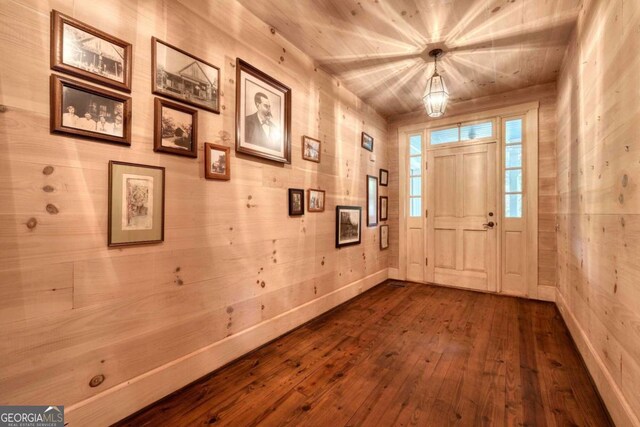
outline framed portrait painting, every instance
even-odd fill
[[[142,244],[158,243],[164,241],[164,208],[165,186],[165,168],[160,167],[114,161],[109,161],[108,233],[108,246],[122,246]]]
[[[371,175],[367,175],[367,226],[370,227],[378,225],[378,178]]]
[[[380,169],[379,176],[380,182],[380,186],[388,186],[388,170],[384,169]]]
[[[290,188],[288,192],[288,208],[289,216],[297,216],[304,215],[304,189],[294,189]]]
[[[362,132],[361,137],[361,146],[367,150],[373,152],[373,146],[374,140],[371,136],[364,132]]]
[[[319,163],[320,162],[321,148],[321,141],[307,136],[303,136],[303,142],[302,153],[303,159]]]
[[[291,89],[253,66],[238,58],[236,62],[236,151],[247,154],[287,164],[291,163]]]
[[[228,180],[230,179],[230,148],[225,146],[211,143],[205,143],[205,179]]]
[[[387,225],[381,225],[380,228],[380,250],[384,250],[389,248],[389,226]]]
[[[154,151],[167,153],[197,158],[197,135],[198,111],[189,107],[159,98],[155,98],[155,110],[154,115],[155,119],[154,134]]]
[[[323,212],[325,209],[325,191],[317,189],[308,189],[308,201],[307,208],[309,212]]]
[[[380,196],[380,221],[384,221],[388,220],[388,197],[386,196]]]
[[[360,244],[361,240],[361,207],[357,206],[339,206],[336,207],[336,248],[352,245]]]

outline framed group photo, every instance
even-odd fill
[[[360,244],[361,240],[361,207],[357,206],[339,206],[336,207],[336,248],[352,245]]]
[[[154,151],[168,153],[197,158],[197,123],[198,111],[189,107],[159,98],[155,98],[155,107],[154,116],[155,120],[154,133]]]
[[[367,175],[367,226],[370,227],[378,225],[378,178],[371,175]]]
[[[373,137],[364,132],[362,132],[361,137],[361,146],[367,150],[371,152],[373,152],[373,147],[374,141]]]
[[[296,189],[290,188],[288,191],[288,208],[289,216],[297,216],[304,215],[304,189]]]
[[[308,206],[307,208],[309,212],[323,212],[325,209],[325,191],[317,189],[308,189]]]
[[[303,144],[302,151],[303,159],[306,160],[315,162],[320,163],[321,149],[321,141],[307,136],[303,136]]]
[[[205,143],[204,147],[205,149],[205,179],[230,180],[230,148],[225,146],[211,143]]]

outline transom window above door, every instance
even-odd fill
[[[453,126],[436,129],[429,131],[429,139],[430,145],[453,144],[453,143],[466,142],[484,139],[489,139],[494,138],[494,124],[493,119],[489,121],[470,123],[459,123]]]

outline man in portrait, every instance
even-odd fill
[[[67,107],[67,112],[62,115],[62,125],[68,127],[77,127],[77,122],[79,118],[75,113],[75,108],[72,104]]]
[[[101,115],[98,122],[97,123],[97,131],[99,132],[112,134],[113,132],[113,124],[109,122],[107,122],[105,116]]]
[[[282,149],[281,133],[276,125],[272,120],[271,106],[268,96],[261,92],[257,92],[254,97],[254,101],[256,106],[257,111],[254,113],[245,117],[245,140],[249,143],[257,145],[267,149],[279,151]]]
[[[96,121],[92,119],[92,114],[88,111],[87,111],[84,116],[83,118],[78,119],[77,127],[83,129],[93,131],[97,130],[96,129]]]

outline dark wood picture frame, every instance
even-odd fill
[[[389,226],[387,225],[382,225],[378,228],[380,229],[379,236],[380,246],[380,250],[385,250],[389,248]],[[387,236],[386,242],[386,246],[385,247],[385,243],[383,240],[383,230],[386,230]]]
[[[53,10],[51,13],[50,61],[52,69],[58,71],[69,74],[117,89],[126,92],[131,92],[132,72],[132,44],[112,36],[98,29],[57,11]],[[63,54],[64,46],[64,23],[124,49],[122,77],[124,78],[122,82],[64,62]]]
[[[286,164],[291,164],[291,89],[287,86],[253,66],[237,57],[236,62],[236,151],[242,153]],[[278,96],[283,96],[284,111],[280,111],[282,118],[282,140],[281,149],[282,155],[273,154],[266,151],[276,151],[265,147],[265,151],[249,147],[248,145],[258,146],[244,140],[245,134],[245,118],[242,113],[246,110],[241,106],[244,98],[242,72],[258,80],[264,85],[269,87],[269,91],[278,92]]]
[[[218,114],[220,114],[220,82],[221,84],[220,68],[187,52],[186,51],[159,39],[153,36],[151,40],[152,64],[151,70],[152,74],[151,78],[152,84],[152,93],[170,99]],[[158,68],[157,53],[157,43],[164,45],[164,46],[190,58],[208,67],[214,68],[217,73],[217,81],[215,84],[216,93],[214,98],[215,100],[214,106],[210,106],[203,102],[194,101],[191,97],[187,98],[183,96],[178,95],[176,91],[172,91],[164,90],[158,86],[157,81]]]
[[[205,176],[206,179],[224,180],[230,180],[230,148],[222,145],[211,143],[204,142],[205,162],[204,160]],[[220,173],[212,172],[210,165],[211,165],[211,150],[224,151],[225,153],[225,174]]]
[[[361,136],[361,146],[365,149],[371,152],[373,152],[374,142],[374,138],[368,134],[362,131]]]
[[[304,135],[302,138],[302,158],[305,160],[311,161],[313,162],[320,163],[321,155],[321,149],[322,143],[320,140]],[[317,159],[312,157],[313,156],[308,156],[306,152],[307,140],[318,143],[318,148]]]
[[[378,225],[378,179],[377,176],[367,175],[366,185],[367,189],[367,227],[373,227]],[[375,183],[375,192],[371,192],[371,183]]]
[[[197,150],[198,120],[198,110],[160,98],[155,98],[154,105],[154,151],[189,157],[196,158],[198,154]],[[162,129],[162,112],[163,108],[172,109],[192,116],[191,140],[191,146],[189,150],[178,148],[163,146],[162,141],[163,130]]]
[[[389,171],[381,168],[379,172],[379,180],[380,178],[379,185],[382,186],[388,186],[388,181]]]
[[[362,237],[362,208],[359,206],[353,206],[338,205],[336,208],[336,248],[339,248],[352,245],[357,245],[361,243]],[[341,225],[341,211],[358,211],[358,218],[357,231],[358,239],[350,241],[343,243],[340,237]]]
[[[127,96],[98,87],[52,74],[50,78],[50,129],[52,133],[66,134],[75,136],[88,138],[130,146],[131,144],[131,98]],[[81,92],[100,97],[119,103],[123,103],[122,116],[122,125],[123,135],[122,137],[115,135],[63,125],[63,93],[65,87]]]
[[[305,207],[304,198],[305,200],[304,193],[304,189],[296,189],[290,188],[288,191],[288,210],[289,216],[299,216],[304,215]],[[300,196],[300,209],[295,209],[293,203],[293,199],[296,194]]]
[[[324,190],[316,189],[308,189],[307,192],[308,199],[307,202],[307,208],[308,212],[324,212],[325,210],[326,198],[326,193]],[[317,192],[322,194],[322,205],[320,208],[316,207],[312,207],[312,203],[311,194],[313,192]]]
[[[380,210],[379,217],[380,221],[387,221],[388,219],[388,197],[386,196],[380,196],[379,199],[379,212]],[[385,204],[383,203],[383,199],[387,203]],[[385,210],[383,207],[386,206]]]

